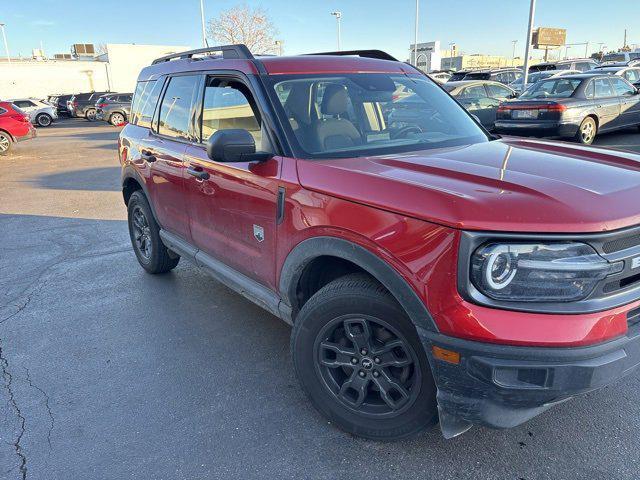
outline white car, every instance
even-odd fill
[[[435,81],[442,84],[447,82],[450,78],[451,77],[451,73],[445,72],[434,72],[426,74]]]
[[[11,99],[7,100],[26,113],[34,125],[42,127],[46,127],[50,126],[52,122],[58,118],[57,109],[50,104],[39,100],[28,98],[24,98],[20,99]]]

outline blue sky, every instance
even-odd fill
[[[68,52],[71,43],[149,43],[200,46],[199,19],[199,0],[31,0],[27,1],[0,0],[0,22],[5,22],[11,55],[28,55],[42,41],[47,54]],[[336,49],[336,21],[329,13],[334,10],[342,11],[342,45],[344,49],[381,48],[402,59],[408,58],[408,46],[413,40],[415,0],[246,0],[245,4],[264,8],[278,29],[287,54]],[[439,39],[444,49],[454,41],[463,52],[511,55],[512,40],[518,39],[517,54],[523,54],[529,0],[420,0],[420,41]],[[568,28],[567,43],[592,42],[593,52],[601,41],[613,50],[622,46],[624,29],[628,28],[629,42],[640,44],[640,0],[580,0],[538,0],[536,25]],[[206,18],[214,17],[218,12],[243,2],[239,0],[205,0]],[[585,47],[572,47],[571,53],[583,55]],[[4,53],[4,48],[0,43],[0,52]]]

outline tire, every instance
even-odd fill
[[[114,126],[120,126],[125,123],[126,120],[125,115],[119,112],[115,112],[110,115],[109,119],[109,123]]]
[[[51,125],[52,121],[52,117],[46,113],[42,113],[37,115],[36,120],[37,125],[41,127],[47,127]]]
[[[85,111],[85,118],[89,121],[95,121],[96,110],[92,108],[89,109]]]
[[[291,348],[295,372],[302,387],[316,409],[341,429],[358,436],[381,441],[397,440],[414,435],[437,421],[436,389],[427,357],[413,325],[404,311],[384,287],[366,275],[351,274],[332,281],[321,289],[304,305],[296,319],[291,337]],[[365,340],[366,332],[370,333],[369,340]]]
[[[9,154],[13,147],[13,141],[11,137],[6,132],[0,131],[0,155],[7,155]]]
[[[597,134],[597,126],[596,122],[593,117],[586,117],[581,123],[578,130],[576,134],[576,141],[584,145],[591,145],[593,142]]]
[[[130,237],[135,254],[141,266],[149,273],[153,274],[166,273],[178,265],[180,257],[173,253],[170,254],[167,248],[162,241],[159,234],[160,228],[156,222],[144,192],[137,190],[131,196],[128,203],[128,222]]]

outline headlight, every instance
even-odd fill
[[[481,293],[495,300],[518,302],[565,302],[581,300],[587,297],[594,289],[598,282],[610,274],[622,271],[623,262],[611,263],[599,256],[593,248],[583,243],[511,244],[492,243],[481,246],[473,253],[471,261],[471,282]]]

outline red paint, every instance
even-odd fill
[[[13,105],[9,102],[0,102],[0,108],[7,111],[1,114],[0,115],[0,130],[9,133],[14,141],[23,139],[32,138],[36,135],[35,129],[31,123],[28,116],[14,109]]]
[[[134,166],[150,194],[160,225],[276,292],[283,263],[296,244],[319,235],[344,239],[369,250],[390,265],[422,299],[442,334],[507,345],[576,346],[601,342],[626,333],[626,312],[640,305],[640,301],[604,312],[572,315],[545,315],[493,309],[468,303],[458,295],[457,280],[458,246],[461,229],[544,233],[599,232],[640,224],[640,155],[623,152],[606,152],[591,148],[550,142],[510,138],[467,146],[386,156],[312,161],[278,156],[262,164],[252,163],[223,164],[209,161],[202,146],[168,141],[134,125],[126,125],[121,134],[120,156],[123,164]],[[267,57],[260,59],[270,75],[306,72],[415,72],[403,63],[368,59],[320,57]],[[195,61],[172,61],[144,68],[141,79],[166,73],[222,68],[255,75],[255,65],[248,61],[211,59]],[[286,188],[284,224],[275,225],[277,188]],[[188,167],[208,172],[209,179],[201,181],[187,174]],[[265,242],[254,241],[253,223],[264,228]],[[150,164],[140,158],[144,148],[158,158]]]

